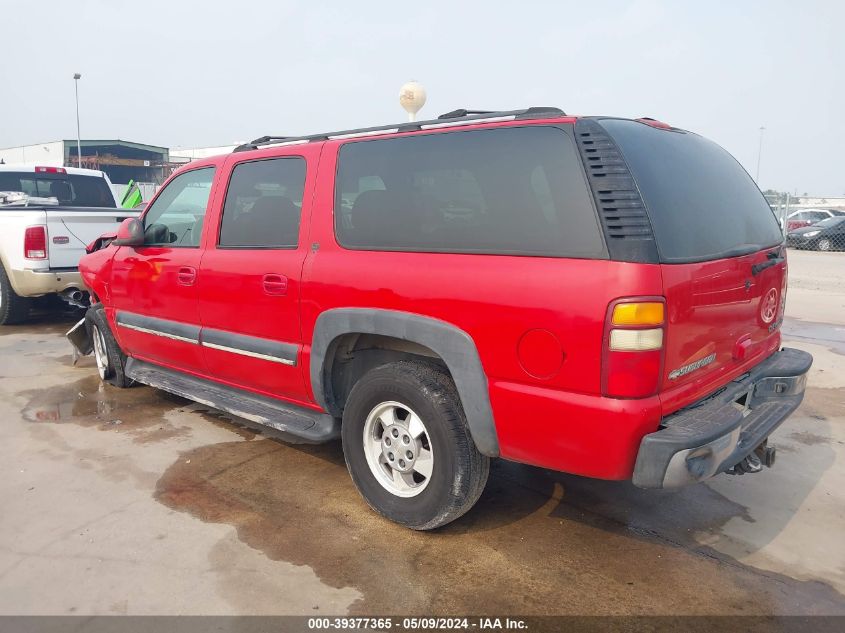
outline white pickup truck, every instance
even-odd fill
[[[113,232],[125,218],[139,216],[139,211],[119,208],[107,176],[101,171],[67,167],[43,167],[0,165],[0,325],[20,323],[28,318],[32,298],[57,292],[72,303],[83,302],[86,290],[78,271],[78,263],[87,245],[105,233]]]

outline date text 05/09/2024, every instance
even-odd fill
[[[469,618],[463,617],[407,617],[402,619],[371,617],[340,617],[338,618],[308,618],[308,630],[352,630],[356,629],[413,631],[418,630],[504,630],[523,630],[529,627],[523,619],[490,617]]]

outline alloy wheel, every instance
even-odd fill
[[[379,403],[370,413],[365,422],[363,432],[363,442],[366,459],[372,473],[381,486],[394,495],[407,498],[418,495],[427,487],[433,473],[434,457],[431,440],[422,419],[406,405],[393,401]]]

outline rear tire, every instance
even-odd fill
[[[88,309],[85,316],[86,325],[93,344],[95,360],[101,380],[120,388],[131,387],[135,382],[126,377],[124,369],[127,357],[119,347],[110,329],[102,304],[96,304]]]
[[[10,325],[24,323],[28,318],[30,310],[31,299],[17,295],[12,287],[4,267],[0,263],[0,325]]]
[[[453,521],[468,511],[480,497],[488,477],[490,460],[478,451],[471,437],[457,391],[451,379],[444,371],[429,363],[414,361],[400,361],[379,366],[366,373],[355,385],[349,395],[344,412],[341,432],[345,459],[353,481],[366,502],[378,513],[393,521],[415,530],[431,530]]]

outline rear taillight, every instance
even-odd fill
[[[47,258],[47,240],[46,227],[42,226],[33,226],[25,229],[24,242],[24,258],[29,259],[42,260]]]
[[[602,370],[602,392],[605,396],[619,398],[640,398],[654,395],[658,390],[663,365],[665,330],[665,301],[662,297],[654,298],[627,298],[614,301],[608,309],[605,328]]]
[[[38,166],[34,168],[36,173],[52,173],[65,174],[67,173],[65,169],[60,167],[54,167]]]

